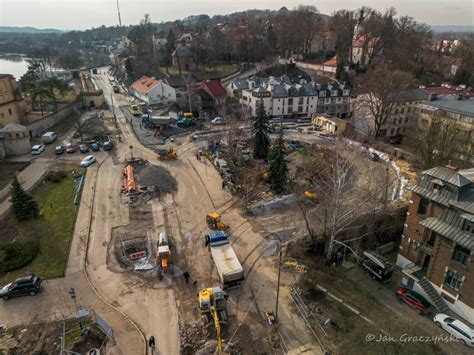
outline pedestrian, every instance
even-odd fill
[[[199,154],[200,153],[196,152],[196,159],[199,160]]]
[[[224,189],[226,185],[226,181],[224,179],[222,182],[222,189]]]
[[[210,243],[210,239],[209,235],[206,235],[205,238],[205,247],[208,247]]]
[[[188,271],[185,271],[183,274],[183,276],[185,279],[186,284],[190,283],[189,282],[190,275]]]

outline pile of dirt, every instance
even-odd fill
[[[154,190],[157,195],[161,195],[167,193],[174,192],[177,188],[177,183],[174,177],[170,175],[169,171],[162,167],[153,165],[149,165],[144,167],[137,172],[137,176],[140,186],[146,189]]]

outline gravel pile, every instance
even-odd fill
[[[177,183],[173,176],[170,175],[169,171],[162,167],[153,165],[149,165],[139,170],[141,171],[137,173],[139,185],[148,189],[153,189],[155,193],[159,195],[170,192],[175,191],[177,187]]]

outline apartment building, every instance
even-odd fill
[[[397,260],[397,264],[403,268],[404,275],[402,283],[425,295],[439,312],[444,312],[449,308],[470,322],[474,324],[474,266],[473,262],[474,248],[474,168],[459,171],[451,166],[441,166],[424,171],[416,185],[410,188],[412,193]]]
[[[326,113],[341,118],[349,117],[352,111],[350,94],[351,94],[350,88],[343,84],[318,84],[314,82],[308,76],[298,76],[290,77],[286,76],[276,77],[271,76],[267,78],[252,77],[245,79],[236,79],[230,83],[226,90],[229,96],[237,98],[241,104],[250,110],[252,115],[256,115],[256,109],[260,101],[263,102],[267,115],[278,118],[285,117],[310,117],[315,113]]]

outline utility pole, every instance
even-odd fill
[[[114,108],[113,93],[112,91],[111,93],[111,108],[114,120],[115,127],[118,128],[117,118],[115,114]]]
[[[122,26],[121,19],[119,4],[119,0],[116,1],[118,14],[119,24],[120,28]]]
[[[277,236],[279,243],[279,252],[278,271],[277,291],[276,299],[275,314],[275,321],[278,322],[278,316],[279,300],[280,282],[281,270],[282,250],[281,240],[279,236],[277,234]]]

